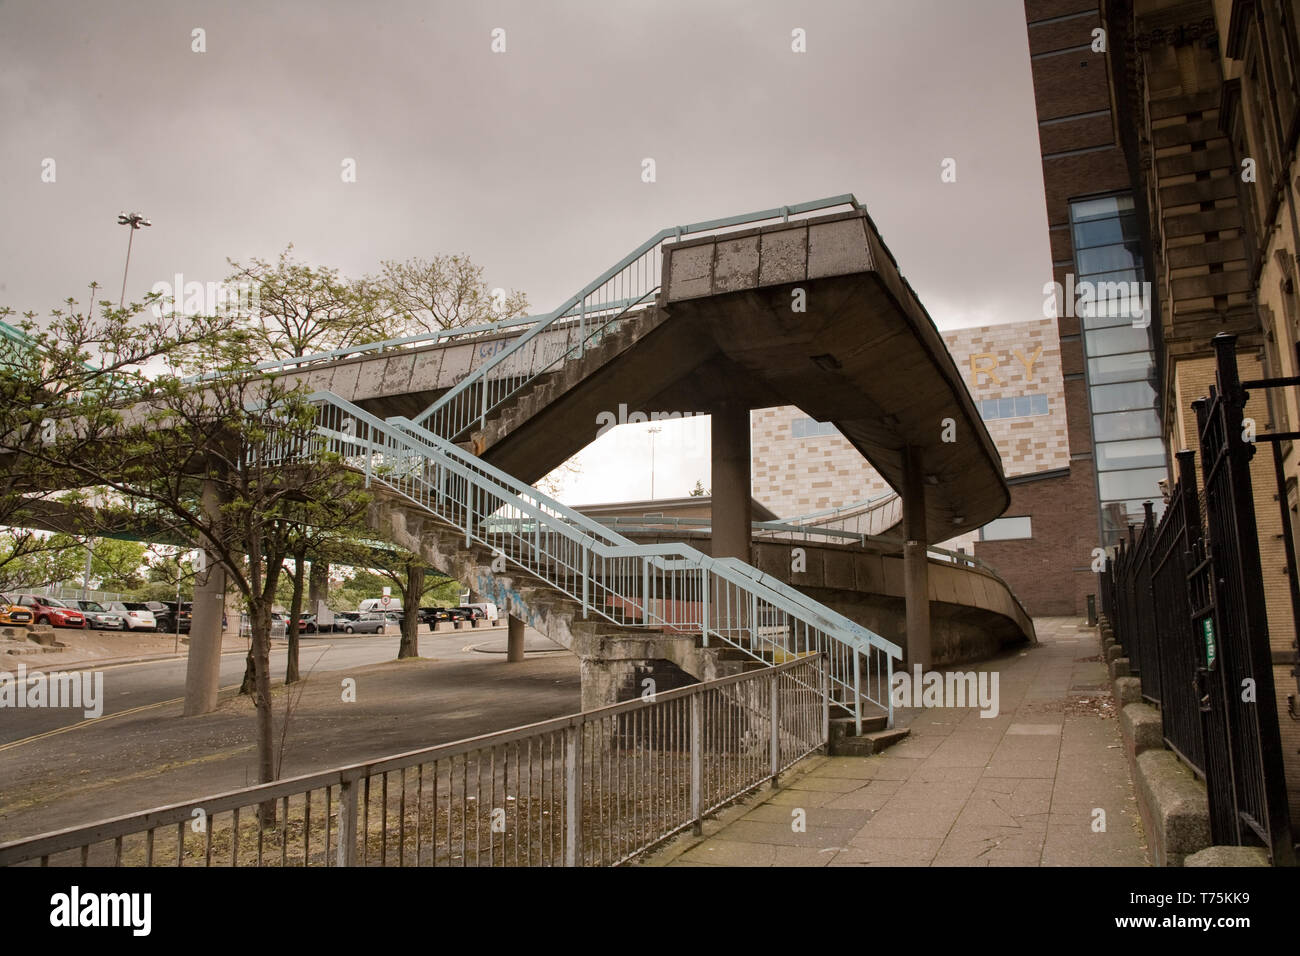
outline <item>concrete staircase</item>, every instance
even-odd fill
[[[576,655],[580,659],[582,709],[590,710],[640,695],[644,678],[653,678],[658,689],[665,690],[690,682],[709,680],[764,668],[790,657],[769,647],[754,648],[724,644],[704,647],[702,635],[663,627],[618,625],[591,611],[584,618],[581,602],[527,571],[509,564],[504,572],[491,570],[496,556],[487,546],[475,541],[466,542],[465,534],[426,510],[376,486],[380,496],[369,516],[372,529],[424,558],[432,567],[470,586],[486,600]],[[863,720],[864,737],[854,737],[854,720],[837,716],[839,708],[832,708],[832,741],[840,753],[874,753],[906,734],[886,730],[886,711],[869,704]]]
[[[622,405],[629,416],[636,412],[689,412],[695,409],[663,408],[656,398],[716,352],[716,346],[697,330],[669,321],[667,311],[654,306],[628,316],[587,349],[528,382],[468,431],[457,436],[472,452],[524,482],[532,484],[596,439],[605,413],[617,416]]]

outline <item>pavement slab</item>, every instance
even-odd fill
[[[734,807],[716,829],[701,837],[681,836],[643,861],[643,865],[822,866],[1146,866],[1150,861],[1114,708],[1106,694],[1106,666],[1095,659],[1096,632],[1072,618],[1036,618],[1039,645],[1011,651],[968,669],[999,673],[998,715],[982,716],[978,708],[901,709],[895,724],[910,730],[909,738],[873,757],[813,757],[786,774],[781,789],[770,791],[756,806]],[[792,812],[802,808],[806,833],[792,830]]]

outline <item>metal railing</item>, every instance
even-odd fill
[[[780,221],[840,207],[860,208],[854,196],[845,195],[660,230],[535,324],[508,347],[484,362],[415,419],[415,423],[444,438],[455,441],[463,440],[471,426],[484,424],[488,414],[539,377],[582,355],[607,335],[612,334],[633,310],[647,308],[660,289],[664,244],[685,236],[718,232],[773,221]],[[566,343],[543,347],[537,336],[561,323],[570,328]]]
[[[900,538],[778,521],[758,521],[750,523],[754,538],[862,546],[875,545],[888,552],[901,553],[905,541]],[[650,534],[669,529],[705,534],[711,531],[711,519],[670,516],[662,517],[613,516],[594,518],[603,525],[634,534]],[[997,577],[998,573],[992,566],[973,555],[929,545],[926,552],[929,559],[979,569]]]
[[[765,669],[663,692],[650,697],[474,738],[180,803],[0,845],[0,865],[127,866],[598,866],[622,863],[700,821],[719,807],[765,784],[775,785],[779,774],[828,742],[829,716],[826,671],[819,657],[803,657]]]
[[[1218,373],[1209,397],[1194,401],[1201,458],[1202,487],[1198,493],[1193,451],[1178,452],[1179,475],[1165,513],[1157,525],[1149,501],[1140,532],[1132,524],[1107,563],[1102,579],[1102,607],[1141,684],[1142,696],[1160,707],[1165,742],[1206,781],[1212,841],[1217,844],[1258,844],[1267,848],[1275,865],[1294,863],[1258,536],[1249,461],[1256,450],[1243,436],[1243,413],[1248,395],[1238,377],[1234,337],[1222,333],[1214,339]]]
[[[315,392],[306,399],[317,407],[316,431],[310,440],[295,439],[269,449],[270,460],[316,459],[327,452],[463,533],[466,547],[477,542],[580,604],[582,616],[596,615],[616,624],[700,635],[704,646],[721,642],[765,663],[808,652],[828,655],[832,703],[854,716],[859,726],[866,710],[877,708],[893,723],[890,689],[894,659],[902,660],[900,647],[817,602],[783,593],[754,577],[757,571],[713,558],[684,544],[637,544],[403,418],[382,420],[329,392]]]

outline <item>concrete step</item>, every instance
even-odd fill
[[[886,729],[887,715],[879,714],[863,718],[863,734],[856,736],[853,718],[832,718],[830,725],[830,738],[828,752],[833,756],[870,756],[879,753],[908,736],[909,730],[897,728]]]

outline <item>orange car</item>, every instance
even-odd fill
[[[33,613],[31,609],[17,604],[7,595],[0,593],[0,626],[17,626],[31,624],[33,620]]]

